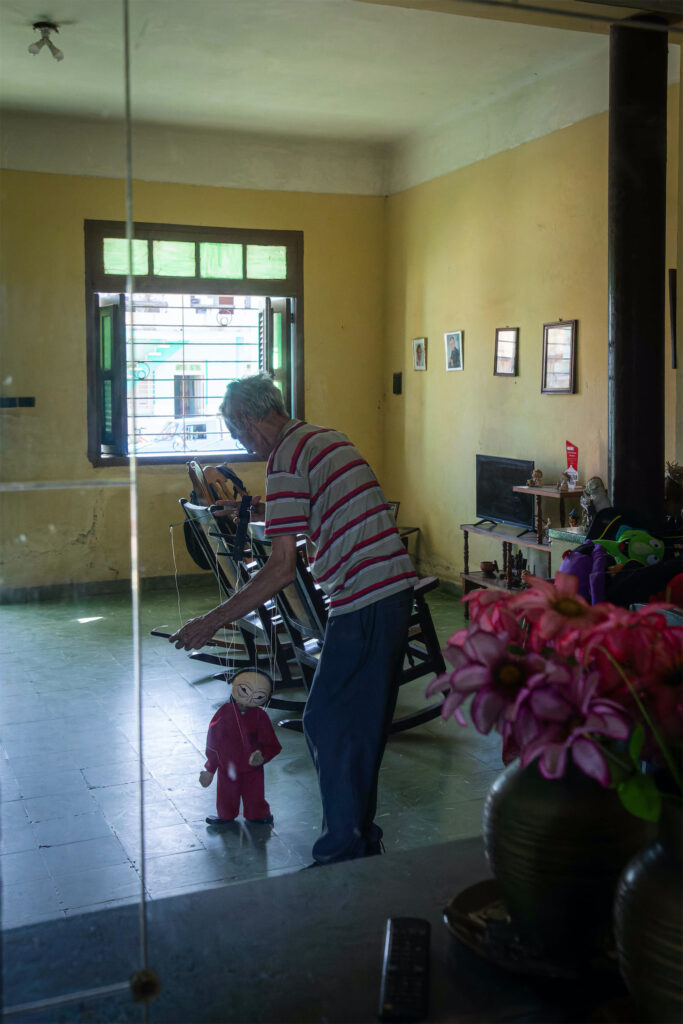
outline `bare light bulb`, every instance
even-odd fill
[[[48,39],[47,44],[54,59],[61,62],[64,58],[64,53],[58,48]]]
[[[64,53],[53,44],[50,38],[50,33],[59,31],[58,26],[50,22],[37,22],[33,25],[33,29],[40,30],[41,34],[40,40],[29,45],[28,52],[36,56],[44,46],[47,45],[54,59],[60,61],[64,59]]]

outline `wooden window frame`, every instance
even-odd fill
[[[287,277],[283,279],[249,279],[201,278],[198,274],[194,277],[161,276],[152,274],[136,275],[132,278],[132,291],[136,293],[260,295],[268,298],[281,296],[291,300],[291,341],[285,395],[290,399],[292,417],[304,418],[303,257],[303,231],[228,228],[137,222],[133,225],[133,238],[150,241],[158,240],[202,242],[206,241],[287,247]],[[98,293],[126,293],[130,282],[126,275],[108,274],[104,271],[103,238],[126,238],[126,222],[102,220],[85,220],[85,302],[86,310],[88,459],[95,466],[129,465],[129,455],[103,451],[101,423],[102,413],[99,365]],[[185,463],[192,453],[152,456],[137,461],[145,465]],[[217,462],[224,454],[232,461],[259,461],[259,457],[250,453],[216,453],[209,453]],[[125,405],[125,361],[124,357],[123,393]]]

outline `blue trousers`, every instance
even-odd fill
[[[317,772],[323,810],[322,833],[313,846],[313,858],[321,864],[364,857],[382,836],[382,831],[374,822],[379,771],[397,698],[397,678],[406,644],[408,625],[412,604],[412,589],[406,589],[354,612],[333,616],[328,621],[322,651],[303,715],[304,734]]]

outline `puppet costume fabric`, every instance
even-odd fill
[[[266,763],[276,756],[282,749],[269,718],[263,708],[249,707],[242,713],[235,702],[228,702],[217,711],[210,723],[207,737],[205,769],[217,775],[217,798],[216,802],[218,817],[227,821],[237,817],[242,799],[244,817],[252,821],[270,817],[270,808],[264,796],[264,766],[251,766],[248,759],[255,750],[260,750]]]

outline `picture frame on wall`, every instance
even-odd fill
[[[494,375],[503,376],[518,376],[518,358],[519,328],[506,328],[496,329],[495,335],[494,364]]]
[[[457,331],[444,333],[445,345],[446,371],[458,371],[463,370],[464,366],[463,355],[463,340],[464,332],[461,330]]]
[[[419,370],[424,371],[427,367],[427,338],[423,337],[413,339],[412,343],[413,351],[413,366],[414,370]]]
[[[560,321],[543,324],[543,347],[541,393],[546,394],[573,394],[575,390],[575,379],[577,320]]]

